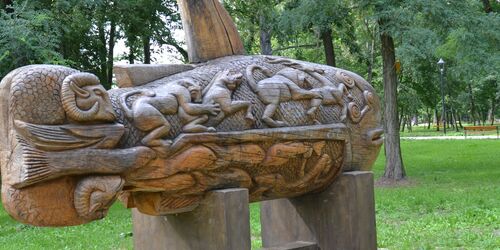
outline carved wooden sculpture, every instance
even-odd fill
[[[37,65],[20,68],[7,75],[0,84],[0,134],[2,181],[2,199],[6,210],[16,219],[24,223],[41,226],[59,226],[76,225],[103,218],[109,207],[118,197],[130,208],[135,207],[145,214],[162,215],[192,210],[199,204],[207,191],[225,188],[240,187],[249,189],[251,202],[286,197],[294,197],[325,189],[343,171],[370,169],[379,151],[382,141],[380,102],[371,85],[354,73],[326,66],[276,57],[250,56],[236,56],[220,57],[216,54],[208,61],[195,67],[187,67],[143,84],[133,81],[134,74],[127,68],[127,83],[122,85],[135,87],[114,89],[106,92],[94,75],[59,66]],[[191,7],[196,1],[180,1],[186,17]],[[212,3],[219,10],[223,10],[218,1],[204,0],[200,4]],[[193,38],[198,45],[204,38]],[[191,30],[199,28],[193,20]]]

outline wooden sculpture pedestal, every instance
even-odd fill
[[[311,250],[322,249],[326,250],[343,249],[376,249],[375,207],[374,203],[373,176],[372,172],[345,172],[328,189],[321,193],[306,195],[298,198],[267,201],[261,203],[261,217],[263,246],[267,250]],[[144,215],[135,210],[133,211],[134,231],[134,245],[136,250],[148,249],[163,250],[250,250],[250,229],[248,203],[248,192],[244,189],[229,189],[210,192],[205,201],[194,211],[177,215],[158,217]]]
[[[373,174],[369,172],[345,172],[328,188],[323,193],[305,195],[301,197],[290,199],[283,199],[261,202],[261,209],[262,237],[264,247],[275,247],[298,241],[307,242],[316,242],[320,249],[325,250],[346,249],[353,250],[358,249],[362,250],[377,249],[376,242],[374,191]]]

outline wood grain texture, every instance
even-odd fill
[[[233,21],[225,9],[223,8],[218,0],[178,0],[185,32],[186,41],[188,48],[189,62],[196,63],[205,62],[209,60],[232,55],[241,55],[245,54],[245,50],[239,34]]]
[[[156,65],[152,64],[129,64],[125,65],[115,65],[113,68],[113,72],[116,78],[117,86],[121,88],[140,86],[152,81],[160,79],[165,77],[194,69],[195,67],[194,65],[184,64],[160,64]]]
[[[284,245],[290,242],[301,241],[317,242],[320,249],[351,249],[356,250],[377,249],[376,237],[373,176],[372,172],[346,172],[341,175],[331,186],[322,193],[310,194],[298,198],[267,201],[261,203],[262,240],[265,247],[271,247]]]
[[[260,250],[320,250],[320,249],[317,244],[313,242],[297,241],[298,242],[294,242],[286,244],[282,246],[272,247],[263,248]]]
[[[1,85],[6,96],[2,96],[2,114],[7,117],[4,127],[2,175],[4,190],[12,190],[3,193],[6,210],[22,222],[36,225],[59,226],[85,223],[105,216],[108,207],[119,195],[129,208],[135,208],[148,215],[165,215],[191,211],[202,204],[206,193],[213,190],[231,188],[247,188],[251,202],[281,198],[290,198],[324,190],[344,171],[357,170],[369,170],[379,151],[382,139],[380,101],[369,84],[356,74],[340,69],[278,57],[252,56],[232,56],[209,61],[191,70],[167,76],[139,86],[104,91],[94,75],[59,66],[42,65],[25,67],[11,73]],[[68,219],[57,220],[48,209],[60,201],[78,206],[78,209],[67,209]],[[42,202],[37,199],[24,201],[38,194],[38,189],[47,191],[52,189],[67,190]],[[29,213],[38,215],[26,217],[17,215]]]
[[[236,249],[241,250],[250,250],[250,233],[248,199],[248,191],[245,189],[228,189],[207,193],[203,203],[195,210],[191,212],[175,215],[171,215],[162,217],[150,216],[139,213],[137,210],[133,209],[134,239],[134,248],[138,250],[146,249],[165,250],[169,249],[184,250],[232,250]]]

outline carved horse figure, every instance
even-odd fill
[[[271,128],[288,126],[287,122],[274,120],[273,117],[280,103],[284,102],[317,99],[323,99],[320,94],[298,87],[302,84],[306,82],[306,76],[303,71],[289,67],[281,70],[273,76],[270,70],[264,67],[255,64],[247,67],[246,72],[248,83],[252,91],[256,93],[261,101],[266,105],[262,119]],[[257,83],[253,76],[254,71],[258,69],[261,70],[263,74],[269,77]]]
[[[330,105],[339,105],[342,109],[340,120],[342,121],[346,120],[348,108],[344,103],[343,97],[346,96],[350,99],[353,98],[349,95],[347,87],[342,83],[337,86],[323,75],[325,73],[323,70],[300,64],[292,61],[288,59],[279,58],[267,57],[267,62],[274,64],[281,64],[298,69],[303,71],[318,81],[323,87],[314,88],[310,91],[316,93],[322,97],[320,98],[314,98],[311,100],[310,107],[307,111],[306,114],[313,120],[315,124],[322,124],[317,118],[317,112],[320,106],[323,105],[327,106]]]

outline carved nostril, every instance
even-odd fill
[[[382,144],[383,142],[383,136],[384,130],[382,129],[375,129],[370,131],[369,130],[368,134],[370,141],[371,144],[377,146]]]

